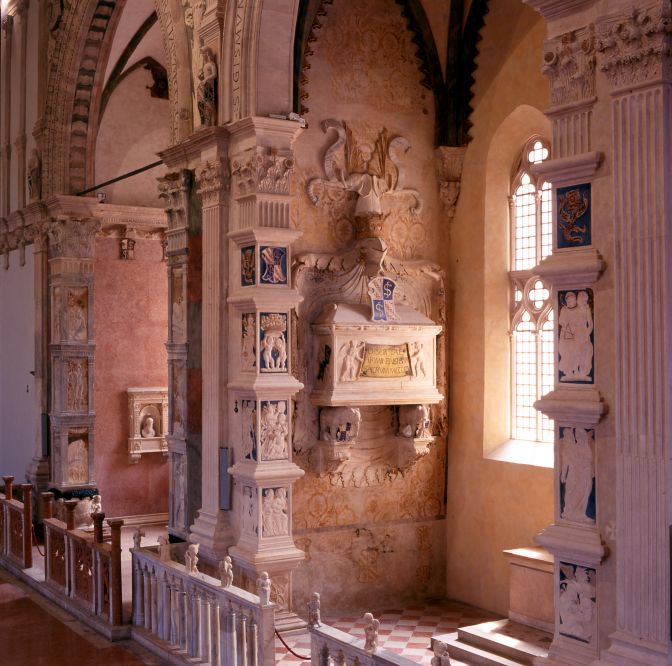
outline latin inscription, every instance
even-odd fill
[[[407,344],[395,345],[378,345],[365,343],[364,356],[359,375],[360,377],[381,378],[399,378],[412,375],[409,353]]]

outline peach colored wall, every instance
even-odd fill
[[[540,112],[548,106],[547,83],[539,72],[546,29],[536,13],[516,0],[498,0],[492,3],[486,20],[477,63],[472,134],[474,138],[466,152],[459,203],[443,258],[450,273],[452,310],[451,396],[448,459],[447,557],[447,596],[505,614],[508,610],[508,567],[501,550],[531,544],[533,535],[553,521],[553,470],[484,459],[484,452],[504,442],[508,433],[508,349],[506,276],[508,251],[506,187],[516,151],[509,148],[510,160],[502,158],[502,139],[497,130],[524,104],[529,110],[527,122],[510,123],[514,131],[520,131],[518,151],[535,130],[549,134]],[[487,174],[492,159],[500,159],[504,171],[503,186]],[[501,200],[498,210],[489,204],[493,186]]]
[[[138,240],[135,247],[135,259],[130,261],[119,260],[119,240],[114,238],[97,238],[96,245],[94,308],[95,365],[94,376],[94,406],[96,414],[95,439],[95,479],[102,496],[105,513],[112,516],[166,512],[168,508],[168,464],[160,453],[144,454],[139,464],[129,464],[127,452],[128,425],[127,388],[167,386],[167,361],[165,345],[167,334],[167,288],[166,265],[161,259],[162,251],[159,240]]]

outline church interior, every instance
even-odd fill
[[[671,565],[672,392],[672,232],[665,227],[672,214],[672,8],[669,1],[565,0],[0,0],[0,477],[0,573],[11,572],[86,623],[85,603],[95,609],[91,626],[108,638],[138,641],[165,663],[286,664],[269,645],[302,633],[313,662],[463,664],[672,665]],[[386,653],[385,611],[438,603],[463,616],[459,628],[428,629],[420,651]]]

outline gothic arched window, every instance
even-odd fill
[[[550,299],[550,289],[534,271],[539,262],[552,252],[552,186],[532,173],[531,167],[547,159],[549,152],[548,143],[535,136],[527,142],[513,171],[510,193],[511,254],[510,287],[511,317],[511,438],[518,440],[552,442],[554,437],[554,423],[534,408],[534,402],[554,387],[554,352],[553,311]]]

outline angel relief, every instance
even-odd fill
[[[410,149],[410,143],[402,136],[390,137],[386,128],[381,129],[372,143],[357,141],[352,130],[344,122],[331,119],[323,121],[322,127],[324,132],[335,131],[338,137],[327,150],[324,159],[324,171],[327,178],[314,178],[308,182],[307,191],[311,202],[316,205],[320,203],[323,191],[319,188],[336,188],[351,192],[355,192],[358,196],[354,213],[356,217],[381,216],[383,211],[381,201],[384,195],[410,195],[414,200],[414,204],[410,209],[413,216],[421,211],[421,203],[417,190],[402,187],[403,171],[398,158]]]

